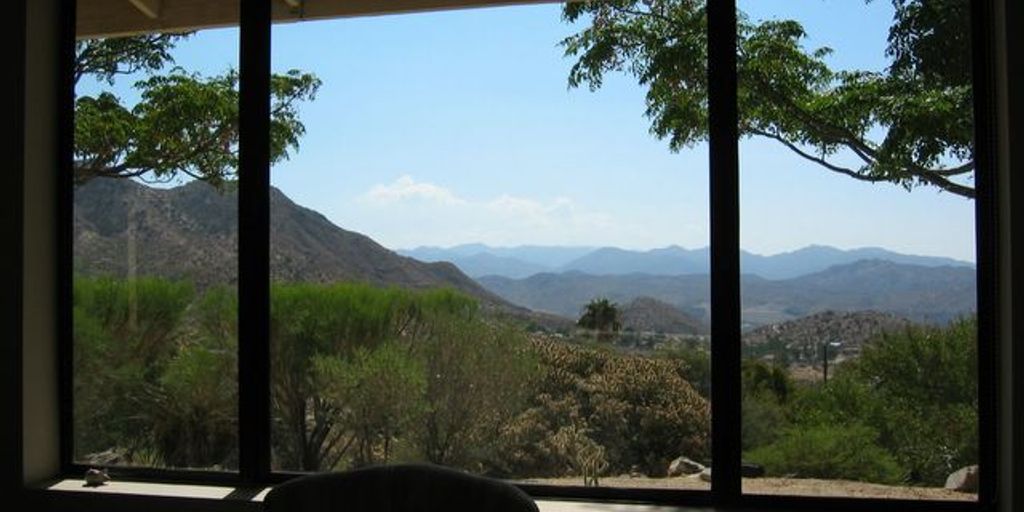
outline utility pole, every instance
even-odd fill
[[[842,346],[842,343],[834,341],[832,342],[822,343],[823,363],[823,384],[827,384],[828,376],[828,366],[829,362],[828,351],[829,347],[838,348]]]

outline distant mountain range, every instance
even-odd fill
[[[641,252],[609,248],[528,246],[500,249],[477,245],[411,251],[426,260],[454,254],[466,262],[474,262],[485,276],[471,279],[454,264],[443,261],[425,262],[390,251],[364,235],[342,229],[317,212],[296,204],[275,188],[271,192],[271,280],[319,282],[353,281],[413,288],[451,287],[477,298],[486,308],[549,327],[569,327],[587,302],[596,297],[607,297],[624,307],[625,323],[639,330],[704,333],[710,320],[706,249],[687,250],[676,247]],[[221,193],[198,181],[174,188],[154,188],[124,179],[95,179],[76,189],[74,208],[74,266],[81,275],[152,275],[190,279],[200,286],[237,283],[237,196],[231,191]],[[975,310],[975,273],[972,266],[951,260],[902,255],[879,249],[845,251],[824,247],[811,247],[771,258],[746,254],[743,260],[757,262],[772,279],[750,273],[742,277],[743,318],[747,328],[780,322],[828,310],[843,311],[875,310],[918,321],[943,322]],[[515,260],[521,279],[496,275],[498,269],[514,268],[509,260]],[[809,273],[803,271],[847,259],[856,259]],[[537,269],[556,267],[559,271],[537,273]],[[630,272],[638,268],[655,269],[646,273]]]
[[[863,260],[852,263],[834,266],[819,272],[789,279],[771,280],[747,273],[741,277],[742,319],[747,328],[789,320],[829,310],[842,311],[874,310],[893,314],[918,322],[942,323],[975,311],[976,279],[974,269],[964,266],[946,266],[934,267],[898,263],[882,260]],[[477,280],[494,293],[518,305],[571,318],[577,317],[585,304],[595,297],[605,297],[625,305],[637,297],[650,297],[669,304],[707,324],[710,319],[710,281],[708,276],[695,274],[670,276],[649,274],[595,275],[578,272],[537,274],[520,280],[490,275]]]
[[[481,244],[469,244],[449,248],[423,247],[407,250],[398,250],[400,254],[428,262],[448,261],[454,264],[470,277],[497,276],[520,278],[543,272],[555,273],[576,271],[596,275],[623,275],[635,273],[658,275],[677,275],[708,274],[710,267],[709,248],[687,249],[677,246],[640,251],[609,247],[568,247],[550,246],[491,247]],[[817,244],[793,251],[767,256],[741,251],[741,272],[769,279],[787,279],[822,271],[833,266],[874,259],[904,264],[934,267],[944,266],[973,268],[973,264],[949,258],[903,254],[875,247],[844,250]]]

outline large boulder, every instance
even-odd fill
[[[87,454],[82,457],[82,461],[85,465],[98,467],[102,467],[124,465],[129,463],[126,450],[115,448],[111,448],[106,450]]]
[[[944,488],[960,492],[971,493],[977,493],[979,486],[979,469],[977,465],[972,465],[961,468],[949,475]]]
[[[707,467],[701,471],[698,477],[703,481],[707,482],[711,482],[712,476],[712,469],[709,467]]]
[[[672,461],[669,466],[667,473],[669,477],[688,475],[699,473],[705,469],[705,466],[686,457],[680,456]]]

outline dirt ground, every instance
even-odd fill
[[[947,490],[943,488],[894,486],[838,480],[803,479],[794,478],[752,478],[743,480],[743,493],[762,495],[791,495],[902,499],[919,499],[961,501],[976,501],[977,495]],[[658,478],[618,476],[601,478],[599,483],[603,487],[709,490],[711,485],[694,476],[667,478]],[[550,485],[582,485],[582,478],[567,478],[531,479],[523,482]]]

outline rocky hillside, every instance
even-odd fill
[[[74,261],[76,272],[88,275],[152,275],[191,279],[201,287],[221,283],[237,283],[237,195],[230,191],[222,193],[203,183],[193,182],[174,188],[154,188],[124,179],[96,179],[76,189],[74,209]],[[396,254],[363,235],[340,228],[315,211],[297,205],[275,188],[271,195],[271,279],[319,282],[354,281],[414,288],[452,287],[480,299],[483,303],[522,313],[525,309],[512,306],[486,290],[449,263],[425,263]]]
[[[707,327],[698,319],[665,302],[649,297],[638,297],[621,307],[621,318],[623,329],[639,332],[650,332],[672,334],[704,334],[708,332]]]
[[[884,333],[902,330],[912,325],[909,320],[890,314],[873,311],[843,312],[826,311],[795,320],[768,325],[743,333],[744,350],[753,355],[784,355],[792,361],[807,361],[816,363],[821,356],[821,347],[823,343],[838,343],[834,355],[856,356],[866,342]]]

